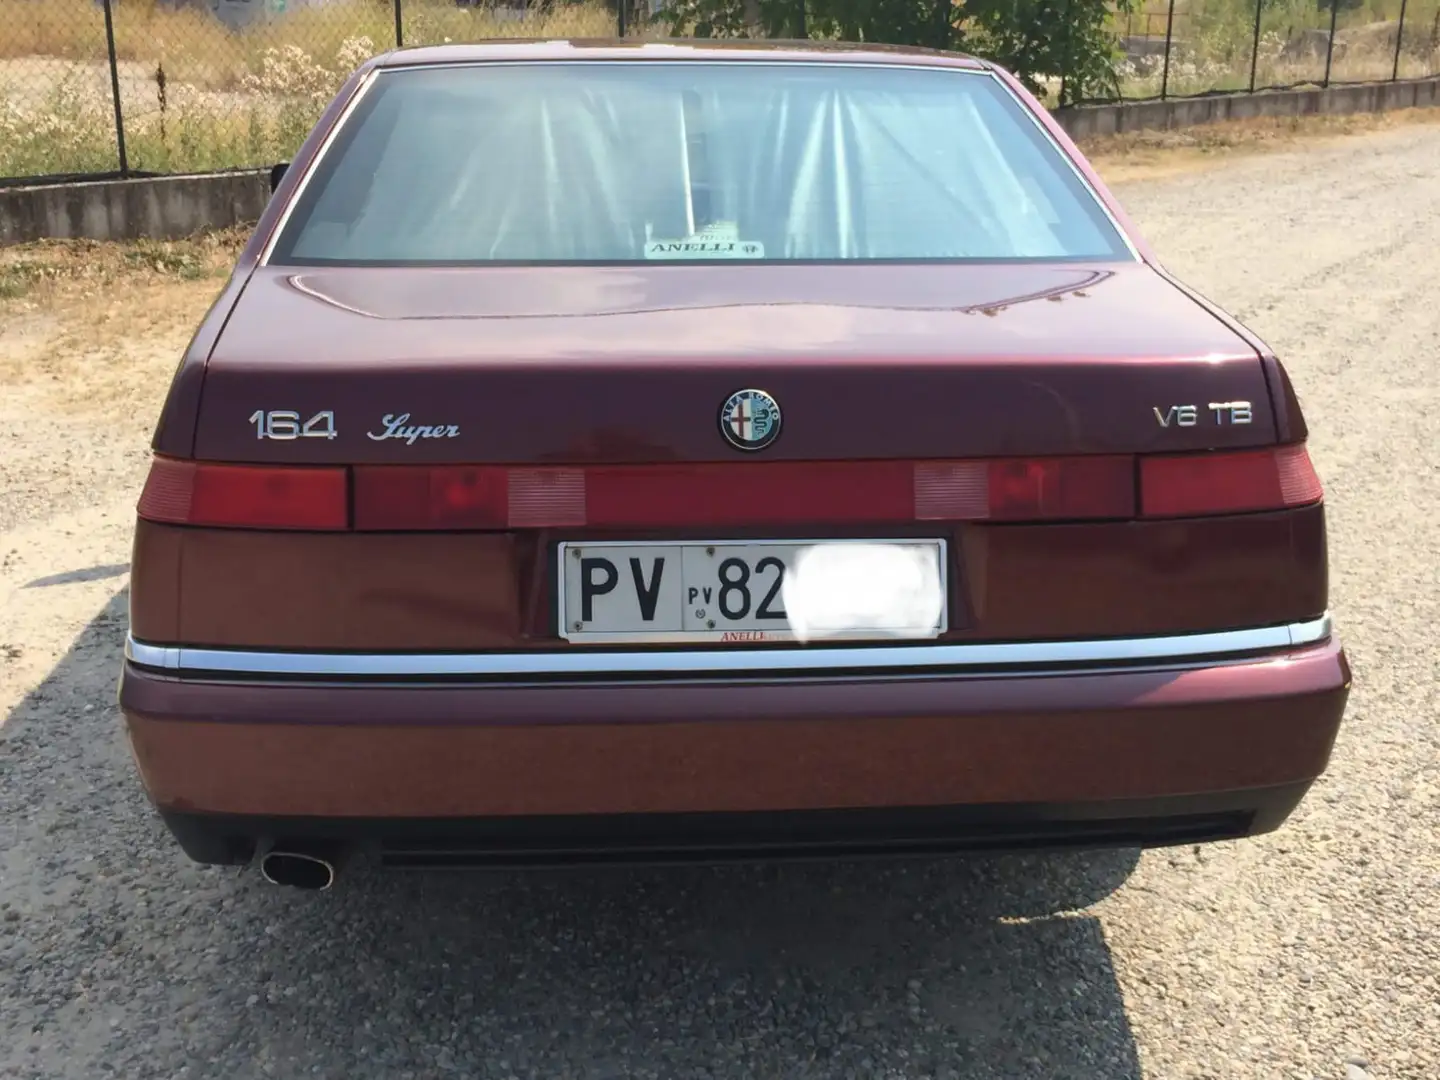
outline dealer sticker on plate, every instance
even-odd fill
[[[822,540],[677,542],[606,542],[559,544],[560,634],[572,642],[657,644],[681,642],[733,643],[860,639],[920,639],[937,637],[947,625],[946,543],[938,540]]]

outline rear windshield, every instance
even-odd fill
[[[1102,260],[1134,258],[1096,198],[1005,86],[987,72],[837,63],[587,61],[474,64],[381,72],[320,162],[272,252],[270,262],[294,265],[610,264],[709,261]]]

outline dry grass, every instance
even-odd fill
[[[246,239],[246,230],[230,230],[176,242],[99,243],[80,241],[49,241],[0,250],[0,384],[11,407],[35,416],[68,417],[122,437],[130,446],[143,447],[172,374],[198,321],[216,295]],[[86,483],[82,468],[76,475],[58,474],[67,483]]]
[[[109,344],[143,341],[159,333],[180,334],[180,347],[227,277],[249,233],[244,228],[212,232],[175,242],[143,241],[120,243],[50,240],[0,249],[0,324],[7,332],[42,323],[53,330],[61,322],[72,340],[54,343],[38,356],[14,347],[0,349],[0,385],[12,387],[26,381],[75,376],[75,357]],[[172,366],[178,353],[167,359]]]
[[[291,0],[288,13],[234,31],[203,8],[171,8],[150,0],[115,0],[115,27],[129,164],[138,171],[177,172],[271,163],[291,155],[344,77],[365,58],[394,42],[392,0],[335,0],[307,5]],[[101,8],[91,0],[0,0],[0,177],[110,171],[118,167]],[[1248,83],[1255,0],[1176,0],[1175,47],[1167,82],[1173,94],[1240,88]],[[557,37],[614,35],[614,17],[601,0],[556,5],[547,13],[507,20],[492,9],[459,7],[451,0],[403,0],[406,44],[523,36]],[[1294,82],[1321,77],[1324,59],[1288,56],[1285,43],[1329,20],[1315,0],[1266,0],[1259,82]],[[1394,59],[1389,24],[1399,0],[1366,0],[1360,9],[1342,14],[1347,52],[1336,60],[1334,79],[1387,78]],[[1409,0],[1402,73],[1440,72],[1440,0]],[[1141,67],[1123,65],[1121,91],[1127,98],[1157,94],[1161,85],[1158,66],[1149,61]]]
[[[1420,124],[1440,124],[1440,108],[1420,108],[1381,113],[1261,118],[1220,122],[1173,130],[1139,131],[1077,140],[1082,150],[1107,182],[1154,178],[1206,169],[1246,155],[1318,145],[1334,139]]]
[[[233,30],[204,10],[157,6],[153,0],[118,0],[115,15],[119,82],[130,166],[138,171],[175,172],[271,163],[291,155],[345,77],[366,59],[394,43],[393,8],[378,0],[330,0],[322,5],[294,6],[288,14]],[[88,0],[0,0],[0,177],[109,171],[118,167],[110,83],[101,9]],[[614,19],[598,1],[558,6],[552,12],[513,20],[443,0],[407,0],[404,6],[407,45],[521,36],[601,36],[614,33]]]
[[[138,240],[119,244],[85,240],[46,240],[0,249],[0,305],[49,305],[60,299],[87,301],[101,299],[123,281],[126,287],[148,281],[214,281],[227,276],[248,237],[249,229],[242,228],[209,232],[179,241]]]
[[[319,65],[331,67],[347,41],[367,38],[378,52],[395,44],[393,9],[385,0],[338,0],[320,5],[298,6],[281,18],[233,31],[205,9],[164,7],[151,0],[117,0],[114,17],[117,55],[120,60],[144,65],[148,72],[163,66],[167,79],[208,90],[240,89],[245,76],[259,73],[267,51],[298,47]],[[498,18],[483,9],[462,8],[444,0],[407,0],[403,8],[406,45],[505,37],[544,36],[614,36],[615,18],[597,2],[561,7],[552,13],[512,20]],[[0,60],[45,56],[103,65],[107,58],[102,14],[93,0],[0,0]]]
[[[1119,64],[1120,87],[1126,99],[1158,96],[1164,76],[1167,91],[1176,96],[1249,89],[1253,55],[1256,87],[1319,83],[1326,75],[1326,39],[1332,18],[1329,0],[1263,0],[1256,40],[1256,0],[1173,0],[1150,0],[1140,0],[1134,13],[1116,15],[1111,24],[1117,37],[1149,39],[1157,49],[1151,56],[1128,58]],[[1332,82],[1387,81],[1395,71],[1399,44],[1399,77],[1409,78],[1440,74],[1440,0],[1405,0],[1404,32],[1397,36],[1402,0],[1362,0],[1342,4],[1336,19],[1335,43],[1329,71]],[[1167,70],[1162,44],[1168,27],[1173,35]]]

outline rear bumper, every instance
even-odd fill
[[[619,835],[670,850],[730,834],[747,847],[764,848],[766,836],[811,847],[850,841],[882,847],[918,837],[936,845],[1034,840],[1157,843],[1262,832],[1279,825],[1327,763],[1348,694],[1351,674],[1338,638],[1208,662],[1047,671],[809,673],[582,680],[374,682],[177,674],[126,662],[119,692],[129,736],[147,791],[173,824],[262,837],[284,832],[424,844],[441,835],[463,848],[462,833],[496,844],[605,849]]]

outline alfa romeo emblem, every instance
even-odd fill
[[[757,451],[771,444],[778,437],[781,427],[781,412],[775,399],[766,392],[755,389],[743,389],[732,394],[724,403],[720,411],[720,428],[726,439],[739,450]]]

